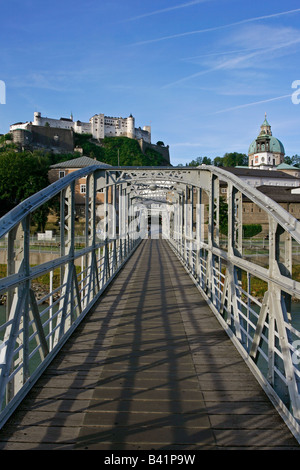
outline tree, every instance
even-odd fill
[[[227,167],[242,166],[246,166],[248,163],[248,156],[245,154],[243,154],[235,152],[230,152],[232,153],[225,153],[224,157],[223,158],[223,165],[221,166]]]
[[[294,166],[298,168],[300,168],[300,156],[296,154],[297,155],[291,156],[293,157],[285,156],[284,161],[287,164]]]
[[[219,156],[218,156],[214,158],[213,164],[218,167],[222,167],[223,165],[223,158]]]
[[[226,235],[228,234],[228,205],[224,197],[220,196],[219,201],[219,229],[221,234]]]
[[[211,159],[209,157],[205,156],[206,157],[198,157],[194,160],[193,160],[185,166],[190,166],[194,167],[198,166],[202,164],[211,165],[212,163]]]
[[[24,152],[16,153],[13,151],[8,151],[0,154],[0,216],[2,216],[21,202],[48,185],[48,170],[50,162],[48,156],[42,155],[38,153]],[[40,216],[39,217],[40,225],[42,222]]]

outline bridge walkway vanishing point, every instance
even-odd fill
[[[77,450],[150,450],[284,449],[298,451],[299,445],[235,348],[166,241],[160,240],[144,240],[83,322],[79,326],[0,432],[0,450]]]

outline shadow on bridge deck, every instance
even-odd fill
[[[289,449],[300,449],[298,444],[262,390],[166,242],[161,240],[145,240],[139,247],[96,305],[76,331],[15,413],[0,432],[0,449],[58,449],[146,450]]]

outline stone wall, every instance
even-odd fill
[[[23,147],[34,148],[42,148],[62,150],[68,152],[73,152],[74,148],[74,135],[72,129],[66,129],[54,128],[47,126],[41,126],[29,125],[27,129],[17,129],[12,132],[13,136],[13,142]]]
[[[161,154],[164,159],[166,163],[166,165],[169,165],[170,163],[170,157],[169,150],[169,146],[163,146],[152,144],[146,142],[142,139],[141,138],[138,142],[143,153],[145,153],[146,149],[149,148],[156,151]]]

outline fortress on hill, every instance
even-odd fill
[[[161,142],[156,145],[151,143],[151,126],[135,127],[135,119],[131,114],[128,118],[116,117],[110,117],[103,114],[96,114],[89,119],[90,122],[74,121],[72,113],[69,119],[63,117],[59,119],[45,117],[39,112],[34,112],[34,117],[33,121],[25,122],[20,122],[10,125],[10,132],[12,133],[14,142],[23,148],[36,147],[34,148],[42,147],[50,149],[55,152],[63,150],[71,153],[74,149],[74,133],[81,134],[89,134],[94,139],[100,142],[106,137],[125,137],[137,140],[143,153],[148,148],[155,150],[162,155],[168,165],[170,161],[169,146],[166,146]]]
[[[9,127],[11,132],[18,129],[23,129],[27,130],[33,126],[47,126],[52,128],[61,129],[72,130],[77,133],[82,134],[91,134],[94,139],[102,139],[105,137],[112,137],[123,136],[138,140],[143,139],[144,142],[151,143],[151,126],[144,126],[143,129],[135,127],[135,119],[131,114],[128,118],[116,117],[109,117],[102,114],[96,114],[89,119],[90,122],[74,121],[71,113],[70,118],[62,118],[58,119],[43,117],[40,112],[35,112],[33,122],[19,123],[13,124]]]

